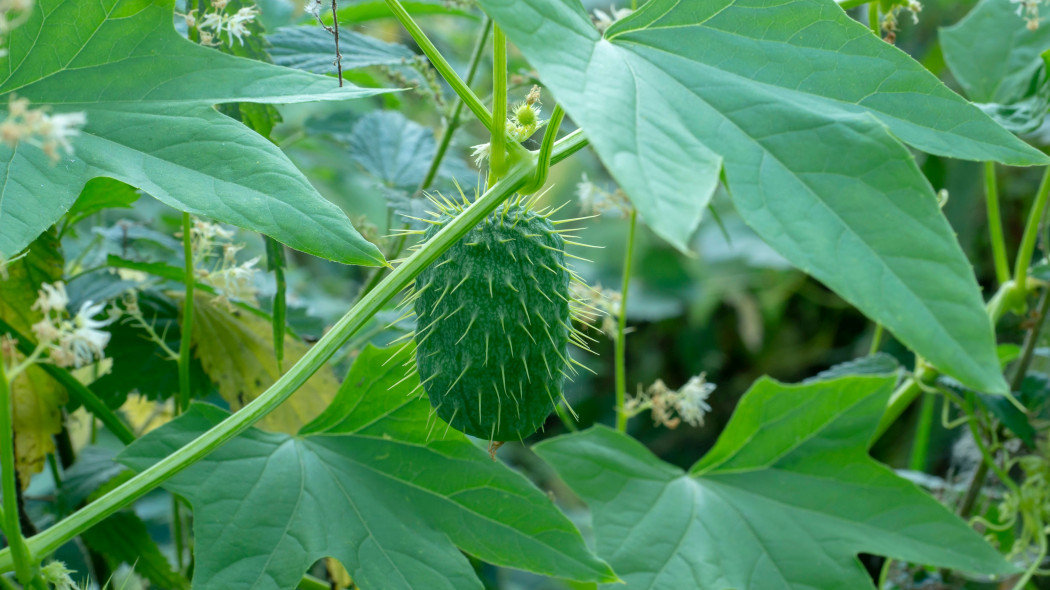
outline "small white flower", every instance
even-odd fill
[[[226,29],[230,37],[230,44],[232,47],[232,41],[235,37],[239,44],[243,44],[242,36],[250,36],[250,32],[247,28],[247,24],[252,22],[259,13],[253,5],[252,7],[244,7],[240,9],[232,16],[228,20],[226,24]]]
[[[60,148],[70,155],[74,152],[69,140],[80,133],[79,128],[86,124],[86,114],[82,111],[72,113],[61,113],[50,115],[44,114],[37,127],[38,133],[42,136],[45,152],[50,152],[56,148]]]
[[[45,315],[51,312],[61,312],[65,310],[69,302],[68,296],[63,282],[59,281],[53,284],[42,283],[41,289],[38,293],[38,298],[31,308],[31,309],[39,311]]]
[[[223,27],[223,18],[221,14],[208,12],[203,15],[198,22],[198,29],[209,29],[216,32],[216,33],[221,31]]]
[[[685,385],[678,390],[675,404],[677,412],[682,419],[693,426],[702,426],[704,416],[712,410],[706,400],[716,387],[714,384],[706,382],[703,375],[691,377]]]
[[[105,310],[105,302],[93,305],[91,301],[85,301],[72,321],[72,329],[67,335],[60,339],[60,347],[72,355],[74,367],[80,367],[93,362],[96,358],[100,359],[104,357],[104,350],[110,339],[110,333],[99,329],[109,324],[112,320],[99,321],[92,318]]]
[[[308,0],[304,9],[306,13],[311,15],[319,19],[323,6],[322,0]]]
[[[480,167],[482,163],[489,158],[490,152],[490,143],[485,143],[472,146],[473,151],[471,155],[474,158],[474,162],[476,166]]]

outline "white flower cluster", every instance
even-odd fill
[[[239,44],[243,45],[243,37],[252,35],[247,26],[260,14],[256,6],[244,6],[232,14],[227,14],[225,10],[230,0],[212,0],[209,9],[198,16],[196,9],[185,15],[187,27],[196,28],[200,36],[201,45],[213,46],[220,45],[222,32],[227,34],[226,41],[232,47],[235,38]]]
[[[676,391],[667,387],[662,380],[658,380],[645,390],[627,400],[624,410],[630,417],[649,409],[655,424],[674,429],[683,421],[693,426],[703,426],[705,415],[712,410],[707,401],[710,395],[716,388],[715,384],[707,382],[704,373],[690,378],[685,385]]]
[[[201,282],[215,288],[221,298],[254,301],[257,291],[254,280],[258,271],[255,267],[261,258],[257,256],[243,263],[237,263],[236,255],[244,246],[231,243],[235,233],[217,224],[201,220],[195,220],[191,230],[191,245],[198,278]]]
[[[1028,30],[1034,31],[1039,28],[1041,20],[1039,9],[1040,5],[1044,4],[1048,0],[1008,0],[1013,4],[1017,4],[1017,15],[1025,19]]]
[[[601,319],[601,330],[611,339],[616,338],[618,327],[617,323],[621,311],[622,297],[620,292],[603,288],[600,284],[593,286],[572,281],[570,288],[573,300],[579,302],[580,306],[578,315],[581,320],[589,325],[594,325]]]
[[[91,301],[85,301],[75,315],[70,319],[67,309],[69,301],[64,284],[60,281],[53,284],[43,284],[36,301],[31,308],[42,313],[43,317],[40,321],[33,325],[32,329],[38,340],[38,347],[47,352],[48,359],[57,366],[78,368],[104,358],[104,350],[110,339],[110,334],[100,329],[111,323],[114,319],[98,320],[94,318],[105,310],[105,303],[95,304]]]
[[[32,109],[28,99],[16,97],[12,94],[9,100],[7,116],[0,124],[0,141],[13,148],[23,141],[41,148],[52,161],[60,160],[59,150],[71,155],[74,151],[70,139],[79,134],[81,128],[86,122],[86,115],[82,112],[48,114],[43,108]]]
[[[576,195],[582,213],[586,215],[600,215],[607,212],[615,212],[622,217],[626,217],[630,213],[632,206],[622,189],[617,188],[611,192],[599,186],[589,179],[585,171],[581,176],[581,180],[576,187]]]

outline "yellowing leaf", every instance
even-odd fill
[[[131,394],[120,409],[123,414],[138,436],[141,436],[171,421],[175,417],[174,406],[171,399],[160,401],[151,400],[141,395]]]
[[[61,430],[62,418],[60,408],[66,401],[66,390],[39,368],[31,367],[23,374],[17,376],[12,384],[12,403],[16,468],[23,488],[28,486],[32,475],[42,470],[46,455],[54,450],[52,436]],[[31,335],[31,326],[42,318],[40,312],[31,309],[41,284],[59,280],[62,275],[62,259],[54,232],[47,232],[31,244],[27,255],[7,266],[7,279],[0,278],[0,318],[21,334]],[[16,362],[23,360],[20,355]]]
[[[12,385],[12,402],[16,468],[23,488],[28,486],[31,476],[43,469],[46,455],[54,451],[53,435],[61,431],[62,417],[60,409],[66,400],[66,393],[63,387],[56,382],[41,369],[31,366],[27,371],[16,378]]]
[[[192,342],[196,356],[200,359],[205,372],[218,387],[219,392],[235,411],[247,404],[273,384],[280,375],[275,357],[271,323],[267,320],[236,308],[231,311],[214,297],[198,294],[195,298]],[[260,421],[257,426],[268,430],[293,434],[321,413],[335,397],[339,384],[332,369],[326,366],[320,370],[310,379],[287,401]],[[308,346],[286,335],[284,345],[286,365],[290,366],[305,354]]]

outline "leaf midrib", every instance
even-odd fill
[[[463,511],[498,527],[512,532],[514,537],[525,540],[532,544],[553,552],[564,555],[559,548],[539,541],[536,536],[523,533],[507,524],[475,511],[455,500],[453,496],[464,492],[480,489],[489,490],[495,493],[502,493],[519,498],[526,502],[530,502],[527,497],[517,493],[513,489],[481,486],[467,490],[458,490],[451,495],[447,496],[435,491],[418,485],[413,482],[396,477],[392,474],[378,469],[351,456],[339,453],[340,458],[391,481],[418,491],[434,498],[454,505]],[[405,444],[412,446],[421,447],[428,451],[438,453],[428,446],[363,436],[373,441],[378,440],[394,445]],[[573,562],[592,571],[599,573],[604,573],[576,559],[565,556]],[[538,534],[560,532],[556,529],[549,529]],[[354,438],[359,435],[346,435],[350,438]],[[325,449],[331,452],[335,452],[330,449]]]
[[[69,65],[86,49],[102,27],[110,20],[112,14],[121,2],[115,1],[102,19],[69,61],[57,69],[42,77],[17,87],[3,90],[4,94],[16,91],[30,84],[35,84],[60,72],[67,70]],[[24,54],[22,59],[14,69],[10,71],[7,80],[9,80],[15,76],[25,63],[28,58],[32,53],[46,27],[49,16],[45,15],[42,18],[40,25],[32,42]],[[54,9],[59,10],[61,3]]]
[[[629,52],[633,55],[662,72],[670,79],[678,83],[679,87],[705,104],[714,112],[718,113],[742,135],[750,139],[769,158],[803,185],[816,203],[840,222],[840,226],[860,243],[866,252],[878,261],[884,273],[889,276],[906,292],[915,300],[913,308],[920,308],[927,314],[929,323],[936,326],[942,345],[950,345],[953,350],[952,356],[961,356],[969,360],[970,355],[946,329],[938,316],[932,312],[926,299],[918,295],[893,269],[879,252],[857,233],[853,226],[846,223],[835,209],[831,208],[827,201],[811,187],[808,180],[803,176],[798,175],[791,167],[786,165],[770,151],[765,146],[761,141],[742,129],[732,117],[712,105],[703,97],[685,85],[670,71],[663,69],[637,52]],[[777,92],[797,92],[807,97],[825,98],[800,91],[755,81],[736,74],[715,68],[705,63],[688,60],[705,69],[728,74],[740,80],[776,89]],[[885,125],[873,115],[866,113],[871,122],[886,131],[887,136],[892,137]],[[624,42],[651,49],[674,56],[663,49],[635,42]],[[702,144],[706,146],[705,142],[690,129],[690,134]],[[853,116],[862,117],[866,114],[848,113]]]

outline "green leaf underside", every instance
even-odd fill
[[[404,347],[397,353],[369,347],[359,356],[330,408],[296,437],[249,430],[172,479],[164,486],[188,498],[194,506],[195,546],[194,588],[292,588],[311,564],[325,556],[333,556],[346,566],[356,584],[363,589],[457,589],[482,587],[460,549],[489,562],[582,581],[610,581],[616,578],[610,569],[588,551],[578,531],[554,507],[549,498],[516,473],[493,461],[461,434],[430,418],[429,404],[410,395],[419,379],[400,380],[412,351]],[[134,443],[118,459],[137,470],[147,467],[228,416],[225,412],[208,405],[194,405],[185,415]]]
[[[335,74],[334,55],[334,41],[329,33],[317,25],[281,27],[266,37],[272,46],[267,50],[277,65],[300,69],[319,74]],[[351,31],[340,31],[340,51],[343,56],[342,63],[344,70],[362,68],[371,66],[400,64],[413,57],[413,52],[403,45],[385,42],[376,38]]]
[[[412,193],[420,186],[426,175],[437,148],[433,130],[408,119],[398,111],[375,111],[360,118],[354,125],[352,131],[347,137],[350,154],[367,172],[387,186]],[[470,183],[476,175],[460,158],[445,158],[437,171],[437,177],[451,180],[458,179],[465,185]]]
[[[1046,157],[1016,139],[906,56],[845,15],[834,3],[823,0],[761,0],[694,3],[655,0],[608,30],[602,40],[578,4],[570,0],[480,0],[483,6],[507,32],[586,135],[652,229],[683,249],[719,179],[720,169],[742,218],[783,256],[826,284],[941,369],[981,390],[1002,393],[1007,390],[994,359],[994,339],[971,268],[938,208],[933,191],[898,138],[931,153],[1020,164],[1045,163]]]
[[[34,106],[48,106],[54,112],[86,112],[87,123],[72,143],[76,153],[54,164],[37,148],[30,145],[0,146],[0,255],[12,256],[69,209],[87,180],[104,175],[140,188],[173,207],[264,233],[303,252],[346,263],[376,265],[384,260],[378,249],[359,235],[341,210],[321,197],[275,145],[241,125],[215,112],[211,105],[224,102],[289,103],[320,100],[341,100],[370,96],[386,90],[337,85],[329,78],[231,56],[196,45],[178,35],[172,25],[172,3],[146,0],[107,0],[95,4],[68,0],[41,0],[27,23],[11,32],[8,57],[0,59],[0,100],[5,102],[10,92],[30,99]]]
[[[800,386],[784,385],[768,379],[760,380],[745,396],[713,449],[687,473],[658,459],[633,439],[601,426],[541,443],[533,447],[591,507],[599,554],[613,566],[628,588],[702,588],[709,590],[875,589],[855,554],[866,552],[914,562],[988,574],[1005,574],[1014,570],[997,552],[941,504],[867,455],[866,450],[894,381],[886,377],[851,377]]]
[[[1042,26],[1033,31],[1027,29],[1024,18],[1017,14],[1017,4],[995,0],[983,0],[965,17],[953,26],[940,29],[939,36],[945,60],[970,99],[976,102],[1007,104],[1015,102],[1027,93],[1031,81],[1043,64],[1042,53],[1050,48],[1050,27]]]

